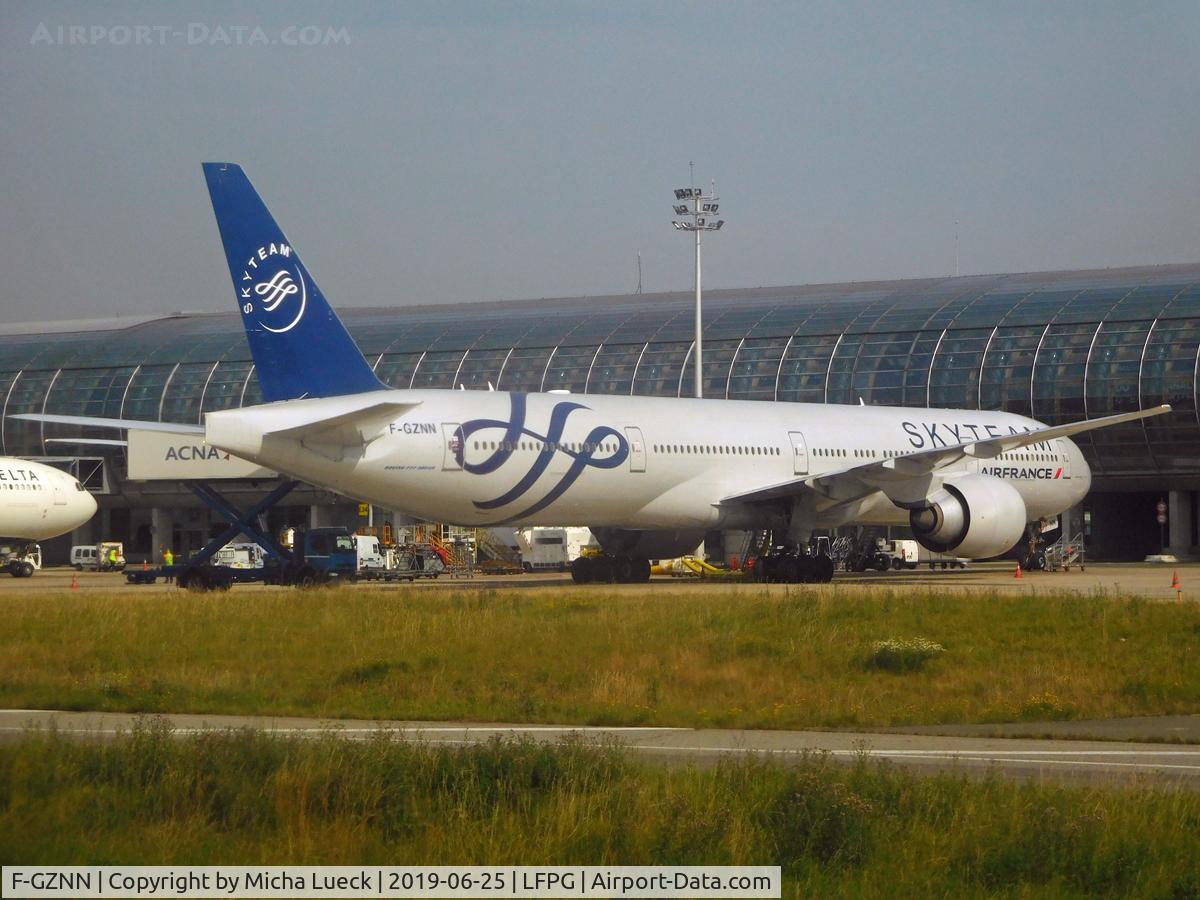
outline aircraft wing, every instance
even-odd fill
[[[939,469],[965,458],[991,459],[1012,450],[1109,426],[1161,415],[1171,411],[1171,405],[1164,404],[1157,407],[1008,435],[921,450],[895,457],[874,461],[819,475],[800,476],[780,483],[725,497],[720,503],[756,503],[811,494],[840,503],[853,501],[880,489],[892,499],[903,503],[918,502],[940,486]]]

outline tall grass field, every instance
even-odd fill
[[[0,662],[0,703],[6,707],[157,712],[198,712],[407,719],[771,728],[852,727],[1109,717],[1200,712],[1200,606],[1099,595],[994,596],[935,591],[922,595],[806,587],[787,592],[713,586],[658,591],[653,585],[637,590],[602,586],[554,589],[344,589],[213,594],[113,592],[3,594],[0,599],[4,636]]]
[[[7,863],[34,864],[535,864],[546,865],[695,864],[779,864],[787,897],[1195,897],[1200,895],[1200,795],[1186,791],[1079,789],[945,775],[920,777],[863,760],[847,768],[814,756],[788,766],[759,761],[728,762],[711,769],[641,766],[620,750],[576,744],[501,743],[452,749],[396,743],[384,737],[360,744],[331,736],[309,741],[245,731],[177,738],[151,722],[110,743],[76,742],[36,731],[0,747],[0,854]]]

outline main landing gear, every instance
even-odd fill
[[[644,583],[649,581],[651,572],[649,560],[645,558],[626,556],[611,556],[606,554],[597,556],[581,556],[571,563],[571,572],[574,583],[579,584],[600,582],[605,583]]]
[[[815,555],[803,555],[794,552],[776,551],[762,557],[758,560],[755,570],[758,580],[773,583],[827,583],[833,580],[834,562],[829,556],[823,554]]]

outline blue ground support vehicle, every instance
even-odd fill
[[[339,581],[351,581],[357,577],[357,555],[348,529],[344,527],[324,527],[305,530],[295,529],[292,548],[282,547],[267,530],[263,514],[296,487],[297,481],[284,481],[250,509],[242,512],[204,481],[184,482],[202,501],[229,521],[230,525],[188,560],[169,566],[126,571],[127,581],[132,584],[152,584],[159,578],[174,579],[178,586],[198,591],[227,590],[235,583],[260,582],[308,587]],[[260,568],[239,568],[214,564],[220,549],[243,533],[261,546],[268,557]]]

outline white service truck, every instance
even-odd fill
[[[266,554],[264,549],[257,543],[249,542],[234,542],[226,545],[217,552],[216,565],[224,566],[235,569],[254,569],[263,568]]]
[[[544,571],[567,572],[573,560],[581,556],[583,548],[593,543],[592,533],[585,527],[531,527],[517,530],[516,534],[521,557],[522,568],[527,572]]]

